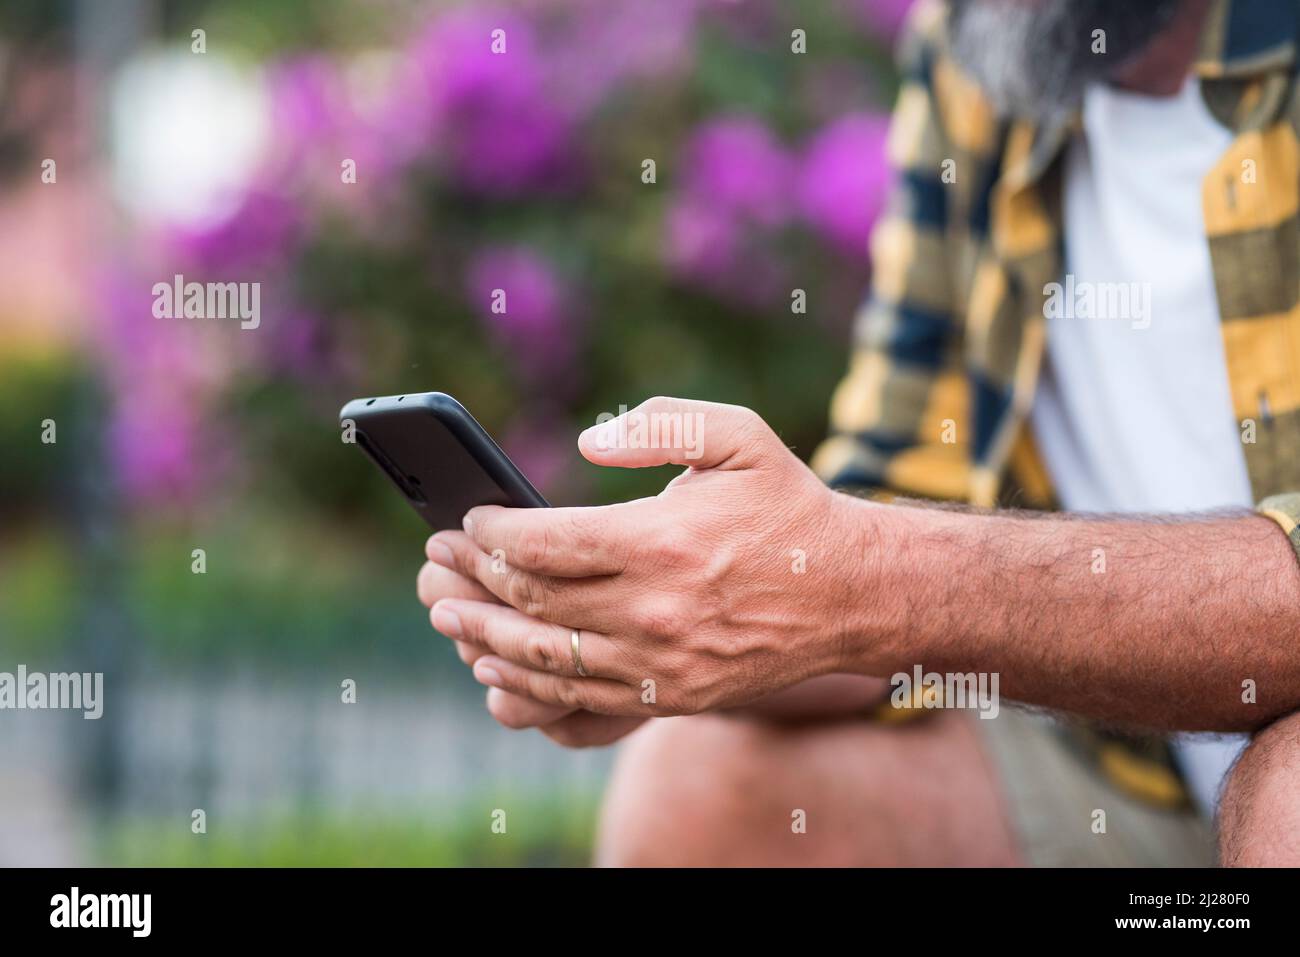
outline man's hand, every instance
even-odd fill
[[[620,421],[659,415],[705,428],[681,446],[605,440],[593,429],[579,439],[583,454],[596,464],[635,467],[669,462],[691,466],[655,498],[594,509],[474,509],[467,517],[467,532],[440,532],[429,541],[429,559],[475,580],[512,608],[478,597],[443,597],[432,610],[435,626],[484,653],[472,665],[479,681],[548,704],[618,715],[666,715],[742,705],[811,677],[839,673],[886,676],[918,666],[938,675],[995,674],[1007,699],[1159,730],[1252,730],[1300,707],[1300,660],[1294,640],[1300,625],[1300,572],[1292,544],[1279,522],[1251,512],[1168,517],[1029,516],[1015,512],[972,512],[864,502],[831,492],[791,455],[753,413],[734,407],[653,399]],[[581,629],[581,659],[591,677],[577,678],[570,629]]]
[[[690,467],[655,498],[596,508],[540,509],[475,508],[466,517],[465,532],[440,532],[429,541],[429,559],[477,581],[505,605],[478,597],[447,597],[435,602],[431,619],[440,632],[486,652],[473,663],[476,677],[485,684],[540,702],[612,715],[671,715],[744,704],[805,679],[841,670],[855,613],[869,602],[861,510],[847,511],[851,501],[828,490],[753,412],[736,406],[654,398],[628,414],[582,433],[579,449],[595,465],[641,467],[671,463]],[[578,677],[571,642],[572,629],[578,629],[585,677]]]
[[[623,737],[642,723],[641,719],[600,715],[536,701],[490,687],[487,697],[487,710],[500,724],[513,729],[536,728],[556,743],[572,748],[605,746]],[[479,584],[453,570],[427,561],[417,577],[417,592],[422,603],[429,608],[443,598],[461,598],[479,601],[496,601],[495,597]],[[457,651],[462,660],[471,667],[485,652],[483,648],[463,641],[456,641]]]

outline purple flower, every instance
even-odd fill
[[[570,104],[580,117],[592,111],[621,84],[651,78],[678,75],[690,67],[694,52],[694,32],[703,0],[655,0],[654,4],[588,0],[574,5],[579,8],[558,34],[556,48],[548,51],[549,78],[560,101]]]
[[[698,128],[687,144],[682,158],[682,177],[688,194],[719,206],[730,213],[764,226],[780,225],[788,216],[792,168],[790,157],[761,121],[748,116],[733,116],[712,120]]]
[[[349,112],[345,94],[334,64],[324,56],[315,55],[282,61],[269,69],[267,83],[270,102],[273,135],[285,138],[290,149],[300,151],[337,135],[347,123]]]
[[[197,446],[198,423],[191,409],[151,390],[138,389],[119,392],[109,426],[110,449],[116,473],[127,497],[137,501],[153,501],[159,499],[186,500],[192,496],[199,483],[202,457]]]
[[[684,148],[681,165],[682,188],[671,204],[665,218],[665,262],[677,276],[727,299],[749,305],[768,303],[782,272],[771,248],[776,233],[791,217],[795,167],[787,152],[760,121],[743,115],[714,119],[698,128]]]
[[[272,368],[300,378],[312,378],[325,371],[330,364],[330,356],[325,346],[322,323],[319,316],[299,308],[292,309],[268,323],[269,345],[267,357]]]
[[[298,205],[281,194],[263,189],[254,189],[246,194],[233,214],[216,223],[176,228],[168,237],[172,250],[183,263],[190,263],[217,272],[236,268],[280,263],[288,258],[301,237],[305,226],[305,215]],[[225,280],[234,277],[219,275],[217,279]]]
[[[402,125],[424,131],[423,142],[436,144],[451,173],[468,189],[479,192],[512,195],[529,188],[553,186],[567,177],[574,121],[573,114],[549,97],[546,87],[547,69],[537,49],[532,24],[514,14],[476,9],[459,9],[438,18],[414,45],[407,77],[398,85],[387,126]],[[493,52],[494,32],[500,30],[505,52]]]
[[[707,283],[734,272],[741,263],[742,228],[737,219],[721,208],[695,198],[678,199],[669,210],[666,219],[666,246],[665,259],[670,268],[681,278]]]
[[[832,244],[851,257],[863,259],[867,256],[870,230],[883,205],[890,182],[890,171],[883,151],[889,121],[881,116],[855,112],[835,120],[818,133],[804,151],[798,186],[798,201],[802,218]]]
[[[153,316],[153,282],[170,282],[171,276],[148,277],[117,264],[97,280],[99,318],[97,343],[112,396],[107,436],[109,456],[126,497],[136,501],[189,501],[229,463],[225,444],[213,442],[204,422],[204,413],[214,388],[230,375],[221,333],[190,321]]]
[[[494,336],[507,346],[527,371],[544,375],[564,366],[572,359],[574,348],[570,318],[571,300],[563,284],[548,262],[531,249],[518,246],[489,248],[476,255],[467,270],[467,292],[472,304],[481,314]]]
[[[770,234],[719,206],[697,197],[684,197],[677,200],[667,214],[665,260],[670,270],[679,278],[707,290],[723,300],[756,309],[766,309],[779,297],[787,282],[786,271],[774,247]]]

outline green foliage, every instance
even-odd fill
[[[70,633],[74,613],[77,607],[77,578],[74,557],[66,542],[57,535],[26,535],[16,539],[11,536],[0,554],[0,643],[9,665],[27,659],[35,668],[38,661],[53,662],[53,658],[62,648]]]
[[[216,814],[209,814],[206,834],[192,834],[189,818],[136,820],[113,825],[102,838],[97,849],[98,863],[107,866],[333,867],[346,866],[414,867],[517,866],[582,866],[589,863],[597,799],[591,793],[518,796],[505,792],[462,800],[454,808],[412,811],[401,814],[363,810],[345,815],[306,810],[261,816],[254,820],[226,823]],[[506,809],[506,833],[492,831],[493,811]]]
[[[328,530],[294,517],[291,505],[281,513],[255,511],[212,528],[151,527],[138,529],[124,552],[127,560],[122,568],[124,608],[138,640],[165,660],[218,662],[261,661],[309,669],[342,657],[397,668],[412,661],[450,661],[449,649],[437,640],[415,595],[415,576],[423,560],[424,533],[414,513],[403,515],[406,534],[380,542],[368,537],[363,530],[341,526]],[[191,553],[197,542],[205,549],[206,573],[193,574]],[[409,511],[397,496],[389,496],[396,510]]]
[[[56,352],[21,353],[0,359],[0,456],[0,514],[11,526],[34,516],[33,511],[56,505],[59,492],[69,490],[78,468],[83,465],[99,443],[92,433],[97,423],[96,397],[81,361]],[[54,422],[54,443],[43,442],[46,421]]]

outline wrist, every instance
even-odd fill
[[[824,631],[832,645],[833,665],[828,672],[882,676],[889,674],[887,661],[893,657],[889,648],[898,630],[893,623],[895,614],[891,607],[899,596],[887,594],[885,583],[895,530],[890,507],[877,502],[833,491],[828,528],[841,545],[835,582],[824,594],[822,606],[828,617]]]
[[[928,658],[936,619],[932,612],[947,605],[946,588],[956,570],[938,565],[953,557],[952,550],[934,542],[934,526],[953,516],[944,512],[882,503],[837,493],[841,503],[843,527],[853,530],[846,538],[853,553],[845,567],[848,571],[841,594],[843,612],[838,630],[841,652],[841,670],[849,673],[887,677]]]

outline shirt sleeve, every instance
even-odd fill
[[[1300,560],[1300,493],[1287,493],[1266,498],[1258,507],[1259,512],[1278,523],[1287,535]]]

